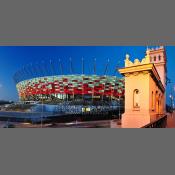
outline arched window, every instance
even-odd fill
[[[154,56],[154,61],[156,61],[156,56]]]
[[[152,110],[154,110],[154,94],[152,90],[152,92],[151,96],[152,94],[151,98],[151,102]]]
[[[140,106],[140,94],[138,89],[135,89],[133,93],[133,107],[135,108],[139,108]]]
[[[161,109],[161,94],[159,94],[159,101],[158,106],[159,104],[158,108],[158,112],[160,115]]]
[[[158,114],[158,91],[156,91],[155,96],[155,110]]]
[[[160,62],[161,60],[161,56],[159,54],[158,58]]]

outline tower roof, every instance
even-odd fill
[[[148,63],[150,64],[144,64],[136,65],[128,67],[122,68],[118,70],[122,75],[126,75],[131,74],[135,72],[139,72],[137,73],[147,71],[151,73],[151,75],[163,93],[165,90],[165,89],[162,83],[159,75],[156,68],[155,68],[154,64]]]

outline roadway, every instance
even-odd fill
[[[101,120],[97,121],[85,121],[79,122],[81,121],[76,121],[64,123],[57,123],[45,124],[41,125],[40,123],[38,124],[25,123],[15,122],[9,122],[12,123],[15,127],[16,128],[42,128],[40,127],[47,128],[121,128],[121,126],[118,121],[119,120]],[[172,114],[166,114],[168,115],[167,120],[167,124],[166,128],[175,128],[175,112]],[[7,123],[8,122],[2,121],[0,121],[0,128],[3,128]]]
[[[42,124],[35,124],[27,123],[13,122],[9,122],[9,123],[14,125],[15,128],[120,128],[120,125],[117,124],[117,120],[101,120],[97,121],[84,121],[82,122],[76,121],[64,123],[58,123]],[[0,128],[4,128],[2,127],[6,126],[7,122],[3,121],[0,121]]]

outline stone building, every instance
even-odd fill
[[[165,113],[165,109],[166,101],[165,103],[166,73],[166,55],[165,50],[163,46],[155,49],[147,49],[145,58],[140,61],[136,58],[133,63],[127,53],[125,61],[125,67],[118,70],[120,73],[125,76],[125,112],[122,116],[122,128],[136,128],[141,127],[153,121]]]

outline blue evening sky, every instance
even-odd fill
[[[107,72],[110,75],[114,75],[115,69],[118,64],[122,68],[124,65],[124,61],[126,53],[130,54],[131,60],[135,58],[143,59],[146,50],[146,46],[84,46],[10,46],[1,46],[0,49],[0,99],[11,100],[18,100],[18,97],[14,81],[13,80],[13,76],[15,72],[21,69],[25,66],[26,68],[30,68],[31,64],[34,65],[40,65],[35,70],[39,76],[39,70],[47,69],[46,72],[41,71],[40,75],[50,74],[52,73],[51,68],[49,73],[50,64],[49,64],[52,59],[53,69],[54,73],[60,74],[59,63],[60,58],[63,69],[63,74],[70,74],[70,56],[72,60],[73,73],[78,74],[82,74],[82,56],[84,59],[84,74],[92,74],[93,72],[94,58],[96,58],[96,74],[103,74],[105,70],[106,65],[109,58],[109,66]],[[168,66],[168,76],[174,83],[175,81],[174,67],[175,63],[175,46],[166,46],[166,49],[168,61],[167,68]],[[167,88],[168,93],[170,93],[170,85]],[[23,78],[28,78],[30,77],[24,74]],[[117,72],[115,75],[120,76]]]

